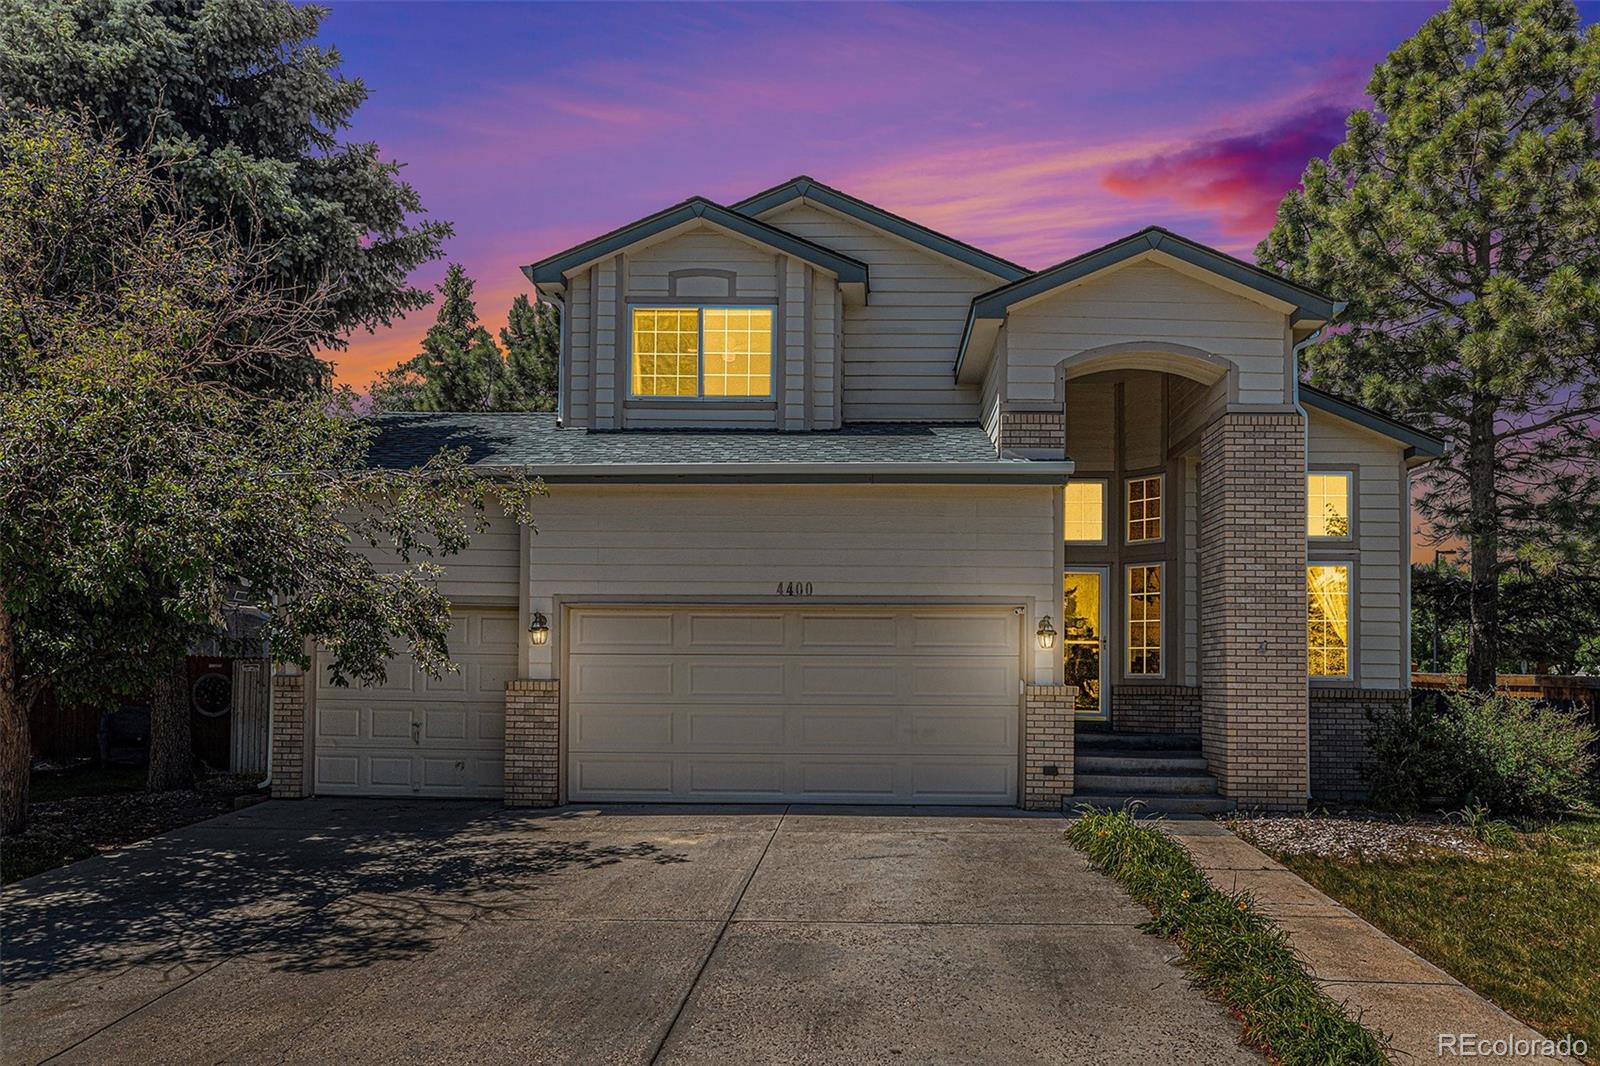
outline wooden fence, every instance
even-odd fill
[[[1600,729],[1600,677],[1588,676],[1501,674],[1497,676],[1497,690],[1504,694],[1543,700],[1556,705],[1585,711],[1594,724]],[[1414,672],[1412,678],[1413,691],[1444,691],[1465,687],[1465,677],[1461,674]]]

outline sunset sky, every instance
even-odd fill
[[[803,173],[1033,268],[1046,265],[1153,222],[1247,257],[1306,161],[1335,144],[1374,64],[1441,5],[1416,3],[889,5],[631,5],[334,2],[321,36],[340,50],[346,75],[364,79],[371,94],[349,137],[376,141],[418,190],[429,213],[456,225],[446,253],[477,281],[480,313],[496,331],[514,294],[528,290],[518,267],[697,193],[725,203]],[[414,354],[433,316],[430,308],[375,336],[358,334],[336,360],[339,380],[363,387],[375,372]],[[418,284],[437,284],[444,261],[417,272]]]

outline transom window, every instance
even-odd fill
[[[772,398],[773,309],[765,308],[704,307],[700,308],[636,308],[632,311],[631,389],[634,397],[739,398]]]
[[[1127,675],[1132,676],[1157,676],[1163,673],[1162,650],[1163,567],[1159,564],[1149,565],[1130,565],[1126,569],[1127,607]]]
[[[1106,543],[1105,520],[1107,486],[1104,481],[1087,480],[1069,482],[1065,487],[1064,540],[1069,543],[1088,544],[1102,544]]]
[[[1128,543],[1148,542],[1161,540],[1163,536],[1163,475],[1130,479],[1127,483],[1127,520],[1126,539]]]
[[[1315,564],[1307,567],[1308,602],[1307,613],[1308,672],[1311,677],[1350,678],[1350,565],[1343,563],[1332,564]]]
[[[1312,473],[1307,475],[1307,534],[1309,538],[1342,539],[1351,537],[1351,475],[1346,472]]]

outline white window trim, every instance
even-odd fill
[[[1339,675],[1312,675],[1309,668],[1309,634],[1306,635],[1308,658],[1307,678],[1310,684],[1320,683],[1337,685],[1352,683],[1356,680],[1357,637],[1356,626],[1357,585],[1358,573],[1356,561],[1351,558],[1313,558],[1306,561],[1307,570],[1313,567],[1334,567],[1343,566],[1347,572],[1346,635],[1346,673]],[[1309,571],[1307,577],[1307,607],[1309,612]]]
[[[1307,531],[1307,540],[1314,543],[1346,543],[1354,541],[1357,526],[1356,505],[1356,476],[1354,470],[1345,468],[1308,468],[1306,472],[1308,498],[1306,522],[1309,527],[1309,479],[1313,476],[1343,475],[1346,480],[1346,516],[1349,532],[1342,536],[1312,535]]]
[[[1121,520],[1123,543],[1129,545],[1159,544],[1165,542],[1170,516],[1165,471],[1141,474],[1125,475],[1123,481]],[[1153,479],[1158,481],[1161,510],[1160,521],[1161,535],[1157,537],[1136,539],[1129,537],[1129,489],[1134,481],[1146,481]]]
[[[1093,477],[1079,478],[1074,477],[1069,481],[1079,483],[1097,483],[1102,486],[1101,509],[1101,521],[1102,537],[1097,540],[1077,540],[1067,539],[1063,533],[1064,544],[1078,547],[1109,546],[1109,530],[1110,508],[1109,489],[1110,479]],[[1064,488],[1063,503],[1063,530],[1065,523],[1065,490]]]
[[[1168,657],[1166,653],[1168,630],[1166,623],[1166,611],[1168,592],[1165,561],[1127,562],[1123,565],[1122,601],[1122,612],[1124,619],[1124,645],[1121,656],[1121,673],[1123,681],[1164,680],[1167,675]],[[1160,637],[1157,647],[1162,669],[1155,673],[1130,673],[1131,661],[1134,650],[1131,637],[1132,620],[1129,605],[1131,598],[1131,583],[1128,572],[1135,568],[1154,568],[1159,570],[1161,587],[1158,611],[1158,620]]]
[[[626,320],[622,327],[626,334],[626,353],[627,399],[649,402],[658,401],[716,404],[729,403],[777,403],[778,334],[779,316],[777,304],[762,302],[741,303],[735,302],[704,303],[696,301],[661,300],[626,303]],[[706,396],[704,388],[704,313],[708,310],[753,310],[764,309],[772,312],[771,349],[769,360],[769,392],[764,396]],[[639,309],[697,310],[697,393],[692,396],[667,396],[635,393],[634,388],[633,316]]]

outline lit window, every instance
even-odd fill
[[[1351,475],[1347,473],[1313,473],[1307,475],[1307,536],[1313,538],[1348,538],[1351,533],[1350,519],[1351,511]]]
[[[1105,544],[1105,520],[1106,482],[1092,481],[1072,481],[1065,486],[1064,538],[1068,543]]]
[[[1161,540],[1163,535],[1162,518],[1162,497],[1163,477],[1157,476],[1133,479],[1127,481],[1127,541],[1131,543]]]
[[[1127,675],[1159,675],[1163,672],[1162,653],[1162,570],[1161,565],[1135,565],[1126,568],[1127,586]]]
[[[1350,619],[1350,567],[1346,564],[1323,564],[1307,566],[1308,602],[1307,613],[1308,671],[1311,677],[1351,677],[1349,645]]]
[[[632,395],[644,397],[709,397],[770,398],[773,394],[772,370],[773,312],[770,308],[635,308],[632,313]]]

